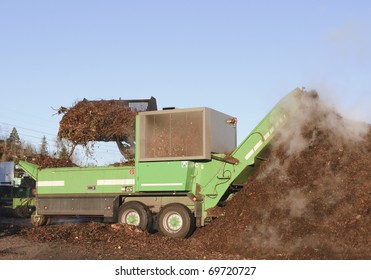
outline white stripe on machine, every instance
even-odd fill
[[[63,187],[65,183],[64,181],[37,181],[37,187]]]
[[[259,148],[263,143],[263,141],[261,140],[252,148],[254,149],[251,149],[249,153],[245,156],[245,160],[248,160],[255,152],[255,151],[259,149]]]
[[[268,131],[264,136],[264,141],[266,141],[269,137],[271,133]]]
[[[262,144],[263,142],[261,139],[254,147],[253,149],[256,151]]]
[[[104,180],[97,180],[97,185],[100,186],[120,185],[134,185],[135,183],[135,179],[108,179]]]
[[[253,156],[256,150],[262,145],[263,141],[265,141],[272,135],[275,130],[275,126],[276,128],[278,127],[286,120],[287,116],[285,115],[283,115],[271,128],[263,137],[263,140],[261,140],[254,146],[252,150],[250,150],[248,154],[245,156],[245,160],[247,160],[252,156]]]

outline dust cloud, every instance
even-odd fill
[[[291,102],[295,102],[297,104],[288,103],[284,105],[289,113],[291,113],[290,120],[280,134],[277,143],[285,144],[285,150],[287,155],[293,155],[298,154],[302,151],[316,139],[319,130],[325,130],[330,132],[333,136],[331,140],[334,144],[345,143],[352,145],[359,141],[363,140],[367,134],[369,129],[368,124],[364,122],[355,121],[341,116],[336,108],[330,105],[320,98],[316,91],[310,91],[302,98],[289,100]],[[303,130],[308,126],[308,120],[313,120],[316,124],[315,129],[311,131],[312,134],[308,144],[307,136],[303,134]],[[292,112],[292,108],[299,108],[294,112]]]

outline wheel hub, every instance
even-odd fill
[[[178,213],[169,213],[166,219],[165,220],[166,226],[170,231],[175,232],[179,231],[182,227],[183,225],[183,221],[181,217]]]
[[[138,213],[134,211],[129,211],[131,212],[126,213],[124,220],[124,223],[131,225],[138,226],[140,222],[140,218]]]

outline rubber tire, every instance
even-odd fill
[[[28,206],[22,205],[24,206],[17,206],[14,210],[15,216],[21,218],[27,218],[28,210]],[[29,216],[30,218],[30,215]]]
[[[31,216],[31,222],[33,226],[38,227],[47,225],[50,220],[49,217],[48,217],[44,215],[40,215],[35,211],[34,211]]]
[[[14,210],[17,217],[24,218],[30,218],[32,214],[35,210],[35,208],[34,206],[22,205],[24,206],[19,206]]]
[[[158,216],[158,226],[159,230],[163,235],[175,238],[185,238],[190,236],[193,232],[195,228],[195,219],[191,212],[189,208],[181,204],[176,203],[174,204],[169,204],[162,208]],[[174,218],[178,222],[180,222],[180,228],[176,229],[172,229],[170,223]]]
[[[130,201],[125,203],[120,207],[118,215],[118,223],[125,223],[126,218],[124,217],[127,215],[131,213],[135,213],[137,214],[139,218],[139,222],[135,224],[131,224],[140,228],[145,231],[149,231],[149,230],[152,226],[152,214],[147,206],[140,202],[134,201]]]

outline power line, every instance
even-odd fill
[[[21,129],[33,132],[40,133],[44,135],[46,135],[55,136],[55,135],[37,130],[27,128],[17,125],[5,122],[0,122],[0,124],[2,124],[18,128],[22,128]]]
[[[52,137],[54,138],[49,138],[48,136],[47,140],[48,142],[50,141],[55,142],[57,136],[53,134],[44,132],[43,131],[26,128],[22,126],[20,126],[13,124],[5,122],[0,122],[0,124],[8,125],[8,126],[22,129],[26,131],[37,133],[41,135],[42,136],[38,136],[30,135],[22,133],[21,136],[24,136],[36,139],[40,139],[41,142],[42,137],[47,135]],[[104,149],[108,149],[106,150],[109,151],[113,152],[113,151],[110,146],[103,144],[100,143],[99,145]],[[31,142],[35,143],[36,142],[30,141]],[[94,142],[93,140],[92,142]]]

